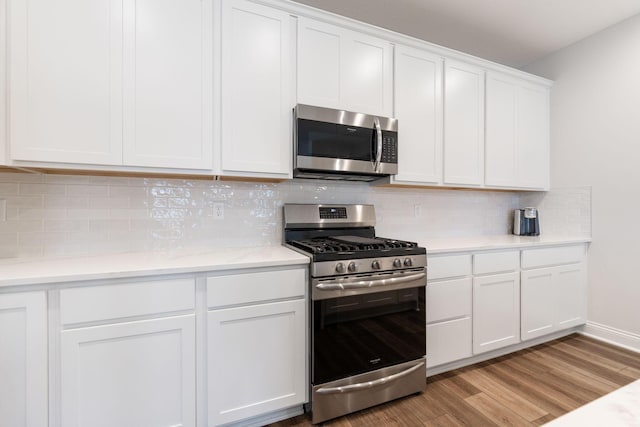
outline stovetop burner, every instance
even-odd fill
[[[357,236],[334,236],[325,238],[317,238],[288,242],[288,243],[314,254],[323,253],[334,253],[347,252],[352,253],[364,251],[384,250],[408,248],[413,248],[417,247],[417,243],[384,238],[372,238]]]

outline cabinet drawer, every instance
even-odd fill
[[[472,356],[472,323],[471,318],[465,318],[445,322],[427,325],[427,365],[431,367],[451,362]]]
[[[510,251],[489,253],[474,254],[473,259],[473,274],[482,274],[508,272],[519,270],[520,254],[518,250],[514,251]]]
[[[522,252],[522,268],[524,269],[566,264],[582,262],[585,250],[583,244],[578,245],[559,247],[524,250]]]
[[[67,324],[108,320],[135,316],[140,316],[187,310],[193,310],[195,306],[195,279],[191,278],[184,279],[162,280],[150,282],[126,283],[110,285],[74,288],[60,290],[60,308],[61,324]]]
[[[304,296],[307,282],[306,267],[288,270],[264,271],[230,275],[213,276],[207,278],[207,301],[208,307],[219,307],[223,306],[245,304],[278,299]]]
[[[472,283],[471,278],[462,278],[462,279],[442,281],[434,283],[428,283],[426,291],[426,316],[428,324],[435,322],[469,316],[471,315],[472,297]]]
[[[471,275],[471,255],[467,254],[461,255],[433,256],[428,256],[428,280],[433,280]]]

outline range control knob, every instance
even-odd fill
[[[402,261],[398,258],[396,258],[393,262],[393,266],[396,268],[398,268],[402,267]]]
[[[413,264],[413,260],[410,258],[406,258],[404,261],[404,266],[409,267],[411,267]]]
[[[379,270],[381,267],[380,262],[378,260],[374,260],[371,265],[372,269],[377,270]]]
[[[345,265],[342,263],[340,262],[336,264],[335,269],[337,273],[344,273],[346,269],[345,270]]]
[[[348,265],[348,271],[351,272],[356,272],[357,270],[357,264],[356,266],[355,262],[350,262]]]

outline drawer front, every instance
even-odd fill
[[[430,256],[428,256],[428,265],[427,269],[428,273],[428,280],[433,280],[458,277],[471,275],[471,254],[464,254],[462,255]]]
[[[207,297],[208,307],[218,307],[253,303],[265,301],[304,296],[307,283],[307,268],[298,268],[297,269],[253,272],[230,275],[211,276],[207,278]]]
[[[522,268],[525,269],[542,267],[566,264],[577,263],[583,261],[585,250],[584,244],[577,245],[549,248],[522,250]]]
[[[193,310],[195,306],[195,278],[186,278],[184,279],[162,280],[146,282],[131,283],[63,289],[60,293],[60,315],[62,324],[69,324],[109,320],[137,316],[141,316],[189,310]]]
[[[464,278],[460,279],[443,281],[428,284],[426,291],[426,316],[428,324],[436,322],[469,316],[471,315],[472,299],[472,282],[471,278]]]
[[[520,259],[520,253],[517,249],[511,251],[475,254],[473,257],[473,274],[483,274],[507,272],[515,271],[519,269]]]
[[[445,322],[427,325],[427,366],[432,367],[462,359],[472,356],[472,323],[471,318],[465,318]]]

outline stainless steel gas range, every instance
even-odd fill
[[[394,399],[422,391],[426,384],[426,328],[425,305],[426,271],[426,250],[415,243],[375,236],[375,213],[373,205],[328,205],[286,204],[284,208],[284,231],[285,245],[311,257],[310,272],[310,387],[312,422],[317,423]]]

